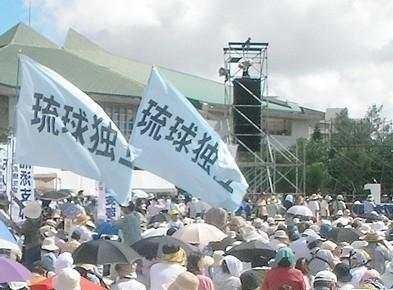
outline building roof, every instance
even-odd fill
[[[105,66],[122,75],[137,81],[145,85],[147,84],[152,65],[121,57],[111,54],[79,33],[72,29],[69,29],[63,48],[66,50],[92,62]],[[205,102],[211,104],[225,104],[225,89],[223,84],[215,81],[189,74],[181,72],[160,66],[156,66],[159,72],[166,78],[180,91],[188,98],[201,102]]]
[[[12,87],[17,87],[18,61],[18,54],[23,54],[28,56],[40,63],[54,70],[85,92],[102,94],[141,97],[144,86],[138,82],[129,79],[105,67],[82,58],[63,49],[58,48],[52,43],[29,27],[21,23],[9,30],[0,36],[0,42],[2,45],[0,48],[0,84]]]

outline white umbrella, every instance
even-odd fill
[[[194,223],[185,226],[174,233],[173,236],[174,237],[185,242],[196,244],[207,244],[211,242],[215,242],[223,240],[226,236],[226,234],[216,227],[212,225],[204,223]]]
[[[287,212],[289,214],[301,216],[306,217],[313,217],[313,213],[312,212],[307,206],[295,205],[288,209]]]
[[[22,255],[22,253],[20,247],[16,244],[11,242],[4,239],[0,239],[0,249],[4,249],[9,250],[15,252],[20,258]]]
[[[145,191],[137,189],[133,190],[132,191],[132,198],[133,200],[140,199],[147,199],[149,197],[148,193],[145,192]]]

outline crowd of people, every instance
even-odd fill
[[[2,283],[0,289],[36,289],[74,290],[87,289],[140,290],[252,290],[283,289],[287,290],[330,289],[392,289],[393,284],[393,223],[386,216],[375,211],[375,204],[371,195],[363,202],[364,210],[361,215],[354,214],[342,195],[334,196],[314,194],[307,197],[300,195],[289,195],[278,197],[266,194],[255,194],[245,199],[237,211],[232,213],[220,208],[212,207],[197,198],[179,195],[170,197],[158,197],[154,195],[135,199],[126,206],[121,206],[121,215],[112,221],[98,219],[94,198],[79,195],[62,200],[31,201],[23,209],[25,220],[17,225],[7,217],[7,211],[3,209],[0,218],[17,242],[17,248],[3,242],[0,230],[0,268],[2,259],[18,262],[26,268],[29,274],[27,278]],[[129,257],[128,252],[136,253],[126,261],[114,259],[119,253]],[[157,249],[150,248],[152,241],[157,243]]]

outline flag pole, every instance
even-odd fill
[[[15,146],[16,116],[16,106],[19,99],[20,93],[20,54],[18,54],[17,65],[16,88],[15,101],[13,107],[13,122],[9,129],[9,139],[7,167],[9,174],[9,178],[7,184],[7,195],[10,199],[9,208],[9,212],[11,221],[13,221],[13,204],[15,196],[15,192],[14,192],[12,183],[14,167],[15,150]]]

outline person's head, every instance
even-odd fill
[[[355,267],[359,267],[367,265],[371,260],[370,256],[365,250],[361,249],[355,249],[352,253],[351,257],[350,258],[351,265],[352,265]]]
[[[49,253],[53,253],[56,254],[59,252],[59,248],[57,246],[53,237],[49,237],[44,239],[41,246],[41,250],[43,254]]]
[[[309,235],[311,236],[307,236],[306,239],[307,247],[311,250],[315,248],[319,248],[324,240],[318,235]]]
[[[222,261],[222,270],[223,272],[231,275],[236,277],[240,277],[241,271],[242,273],[243,266],[241,261],[235,257],[228,255],[230,256],[225,256]]]
[[[176,263],[184,266],[186,263],[187,256],[185,251],[180,247],[175,245],[164,245],[162,248],[163,255],[164,254],[162,259],[166,262],[172,263]]]
[[[240,276],[241,286],[241,290],[256,290],[259,288],[260,280],[256,272],[252,270],[248,270],[250,271],[243,272]]]
[[[136,264],[134,263],[132,264],[116,264],[115,269],[120,278],[125,277],[135,272],[136,268]]]
[[[184,272],[177,276],[177,277],[173,283],[168,287],[168,290],[198,290],[199,282],[198,277],[193,274],[189,272]]]
[[[81,278],[80,274],[75,270],[71,268],[64,268],[54,279],[54,289],[57,290],[81,290],[80,282]]]
[[[200,266],[200,261],[201,261],[203,257],[202,254],[198,253],[191,253],[187,258],[187,270],[195,275],[200,274],[201,271]]]
[[[284,248],[280,248],[277,253],[275,259],[275,265],[278,267],[292,267],[295,265],[296,259],[294,254],[292,250],[288,247],[282,247]]]
[[[338,263],[334,268],[333,272],[337,277],[338,281],[342,283],[347,283],[351,282],[352,278],[352,276],[350,270],[351,270],[350,266],[344,263]]]
[[[308,275],[310,271],[310,270],[308,266],[307,259],[303,257],[297,260],[295,268],[301,271],[304,275]]]
[[[71,239],[78,241],[80,240],[81,236],[80,232],[78,231],[73,231],[71,235]]]
[[[336,290],[337,288],[337,278],[335,274],[333,272],[325,270],[326,271],[321,271],[317,273],[314,279],[313,285],[313,289],[318,290],[326,289],[332,290]]]

